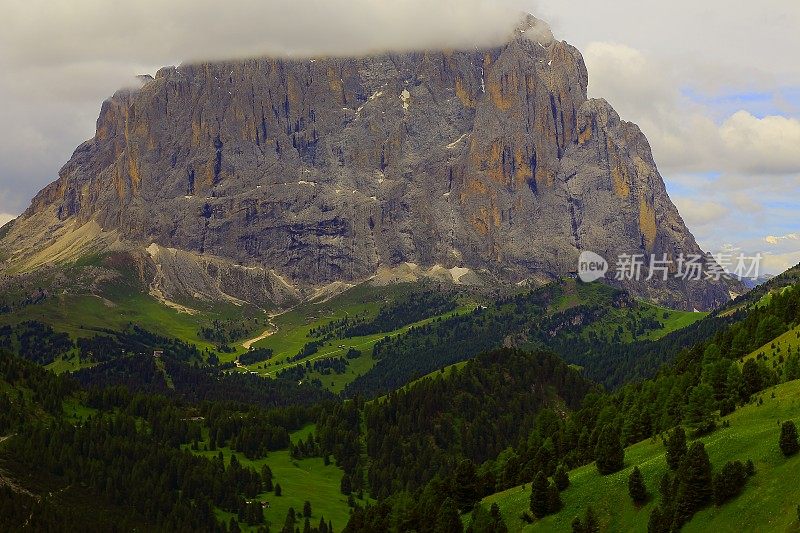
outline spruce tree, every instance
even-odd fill
[[[599,524],[592,506],[587,507],[584,523],[584,531],[587,533],[598,533],[600,528],[599,529]]]
[[[686,523],[696,512],[710,502],[713,494],[711,465],[703,444],[699,442],[694,442],[681,462],[677,475],[677,488],[675,496],[675,506],[674,525],[679,527]]]
[[[472,509],[479,500],[478,481],[474,463],[469,460],[462,460],[457,467],[454,478],[453,496],[457,505],[461,512],[466,512]]]
[[[454,500],[450,498],[446,498],[442,504],[437,515],[437,517],[434,529],[434,533],[459,533],[463,532],[463,525],[461,521],[457,506]]]
[[[274,493],[276,497],[280,497],[282,494],[282,489],[280,484],[278,483],[277,482],[274,486]]]
[[[677,426],[670,435],[666,442],[666,460],[668,465],[671,470],[677,470],[680,464],[681,459],[684,457],[687,451],[686,436],[685,432],[681,426]]]
[[[310,501],[306,500],[304,503],[303,508],[303,516],[306,517],[310,517],[312,514],[312,509]]]
[[[571,524],[572,533],[599,533],[599,524],[597,520],[593,509],[590,505],[586,510],[584,519],[582,521],[580,517],[575,516]]]
[[[553,478],[555,484],[559,491],[562,491],[569,487],[570,481],[566,470],[561,463],[556,469]]]
[[[465,533],[508,533],[508,529],[501,515],[497,504],[492,504],[490,512],[482,505],[476,505],[471,515],[470,523]]]
[[[492,518],[494,524],[494,528],[493,533],[508,533],[508,529],[497,504],[493,503],[490,509],[490,515]]]
[[[714,501],[717,506],[721,505],[741,492],[747,479],[747,474],[745,465],[739,461],[729,461],[719,472],[715,474],[713,479]]]
[[[689,396],[689,400],[686,409],[686,421],[694,430],[696,434],[703,434],[707,433],[713,429],[715,425],[715,416],[714,411],[715,405],[714,392],[711,386],[705,383],[702,383],[691,389]]]
[[[648,525],[647,529],[648,533],[668,533],[670,529],[668,524],[665,524],[666,518],[660,506],[655,506],[651,512],[648,521]]]
[[[350,495],[352,491],[352,486],[350,478],[346,473],[341,479],[340,488],[341,493],[345,495]]]
[[[470,516],[470,523],[466,530],[466,533],[488,533],[492,531],[492,518],[483,505],[476,505]]]
[[[295,510],[291,507],[290,507],[287,512],[283,528],[281,529],[281,533],[294,533],[296,520]]]
[[[547,478],[544,473],[540,471],[536,475],[531,485],[530,508],[531,511],[536,518],[542,518],[548,514],[549,506],[549,495]]]
[[[647,500],[647,492],[642,474],[638,466],[635,466],[629,477],[628,484],[629,494],[635,504],[640,505]]]
[[[595,451],[595,458],[598,471],[603,475],[607,475],[618,471],[622,469],[624,465],[624,451],[620,439],[619,431],[611,423],[603,428],[599,436]]]
[[[548,487],[548,509],[547,514],[552,514],[556,513],[562,509],[563,505],[563,501],[561,500],[559,491],[555,484],[551,483]]]
[[[748,458],[745,464],[745,471],[747,476],[750,477],[754,475],[755,475],[755,467],[753,462],[752,459]]]
[[[792,421],[787,421],[782,424],[779,442],[780,448],[784,456],[788,457],[797,453],[800,449],[800,444],[798,441],[798,435],[795,423]]]
[[[273,491],[273,475],[271,470],[268,465],[264,464],[261,470],[261,475],[263,487],[263,491],[269,492]]]

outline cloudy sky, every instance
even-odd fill
[[[79,143],[92,136],[101,101],[120,87],[130,84],[136,74],[155,72],[158,67],[187,60],[227,58],[266,54],[361,53],[382,49],[483,44],[499,39],[523,9],[549,22],[557,38],[566,40],[582,49],[589,71],[591,96],[606,97],[625,119],[638,123],[648,137],[672,198],[701,245],[709,251],[736,250],[765,253],[767,270],[777,272],[800,261],[800,31],[800,2],[793,0],[675,0],[668,2],[649,0],[333,0],[230,0],[224,3],[213,0],[2,0],[4,26],[0,41],[0,223],[25,210],[31,197],[51,180]]]

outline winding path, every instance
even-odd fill
[[[272,335],[278,331],[277,327],[272,320],[273,316],[269,314],[267,320],[270,326],[270,328],[266,330],[258,336],[248,340],[244,341],[241,345],[245,350],[249,350],[252,345]],[[238,364],[238,357],[237,362]]]

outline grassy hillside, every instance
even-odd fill
[[[579,307],[605,307],[606,311],[602,319],[589,325],[581,330],[581,335],[585,338],[598,338],[627,343],[639,340],[657,340],[672,332],[690,325],[707,316],[709,313],[675,310],[662,307],[638,298],[633,305],[616,307],[610,305],[610,294],[598,284],[580,283],[573,279],[565,279],[560,282],[560,292],[547,309],[547,315],[554,315]]]
[[[73,339],[95,335],[98,329],[122,330],[130,322],[156,333],[196,344],[201,348],[215,349],[218,344],[199,335],[201,327],[210,326],[215,322],[236,322],[243,338],[266,327],[266,315],[254,306],[194,300],[183,302],[191,312],[183,312],[168,306],[148,294],[148,289],[130,257],[124,254],[90,254],[73,262],[44,270],[40,273],[23,275],[10,284],[0,285],[0,326],[30,320],[35,320],[51,325],[54,329],[68,333]]]
[[[261,328],[265,320],[253,308],[241,308],[228,304],[221,304],[212,311],[207,311],[192,315],[169,308],[147,295],[136,293],[122,296],[115,300],[89,295],[62,294],[46,299],[40,304],[28,306],[9,314],[0,315],[0,325],[13,325],[30,319],[51,325],[55,330],[68,333],[72,339],[95,336],[101,329],[121,330],[131,323],[158,334],[194,344],[203,349],[217,350],[217,345],[199,336],[201,326],[210,324],[215,320],[238,320],[251,322],[251,328]],[[75,370],[76,366],[59,362],[53,366],[54,371]]]
[[[631,298],[628,294],[601,283],[582,283],[569,278],[529,292],[501,299],[467,313],[431,323],[375,343],[374,354],[377,360],[374,367],[345,387],[344,393],[348,395],[378,396],[439,368],[471,358],[482,352],[510,344],[528,350],[553,350],[569,362],[585,368],[589,377],[610,386],[620,385],[627,378],[646,377],[655,373],[660,365],[683,346],[692,344],[697,340],[691,335],[677,342],[669,341],[664,344],[667,350],[652,349],[648,357],[634,357],[642,352],[637,343],[652,344],[670,334],[700,322],[704,314],[673,311]]]
[[[765,390],[759,394],[763,404],[755,400],[722,420],[730,421],[730,427],[718,429],[702,439],[716,472],[727,461],[753,459],[757,474],[749,480],[742,494],[721,507],[710,507],[700,512],[684,527],[684,531],[800,531],[795,507],[800,503],[800,485],[794,482],[800,474],[800,456],[785,459],[778,448],[779,422],[790,419],[800,422],[800,379]],[[482,502],[487,505],[497,503],[511,531],[570,531],[573,518],[584,513],[587,506],[592,505],[604,531],[646,531],[649,513],[658,501],[657,487],[662,474],[667,470],[664,445],[659,441],[649,440],[626,448],[624,470],[608,476],[601,476],[593,463],[569,472],[571,484],[561,495],[566,507],[558,513],[528,525],[519,517],[529,507],[530,485],[516,487],[487,497]],[[635,464],[642,470],[651,498],[647,504],[637,509],[628,495],[627,480]]]
[[[337,530],[343,528],[349,517],[349,508],[346,497],[340,491],[340,484],[343,472],[333,461],[326,466],[322,458],[293,459],[287,450],[268,453],[268,457],[252,460],[237,453],[237,458],[242,465],[260,471],[263,465],[268,464],[274,475],[274,482],[280,484],[283,494],[279,497],[271,492],[265,492],[258,495],[257,500],[269,502],[269,506],[264,512],[265,519],[274,531],[282,526],[288,510],[291,506],[298,514],[302,512],[304,501],[309,500],[312,506],[312,524],[316,526],[322,516],[331,521]],[[227,465],[230,461],[232,451],[226,447],[213,451],[199,451],[194,453],[212,458],[222,452]],[[292,443],[305,438],[316,429],[312,424],[290,435]],[[217,510],[217,516],[227,523],[234,514]],[[240,524],[244,530],[249,530],[245,524]],[[254,531],[258,528],[248,528]]]
[[[338,393],[349,383],[372,368],[376,362],[371,356],[374,345],[385,338],[399,336],[414,327],[419,327],[438,319],[444,319],[473,310],[476,306],[471,297],[462,294],[451,296],[459,302],[453,311],[424,318],[395,329],[366,335],[350,336],[337,335],[323,342],[316,352],[305,357],[295,357],[308,343],[317,339],[311,332],[347,317],[368,321],[393,302],[412,297],[415,293],[426,289],[422,285],[406,283],[383,287],[375,287],[364,283],[328,300],[304,303],[284,313],[271,318],[273,332],[253,344],[253,348],[267,348],[273,351],[272,356],[266,361],[240,368],[273,378],[283,370],[317,361],[343,357],[352,347],[362,353],[359,357],[349,359],[345,372],[324,374],[319,371],[308,371],[303,379],[320,380],[323,387]],[[221,361],[234,360],[237,355],[222,355]]]
[[[760,358],[765,358],[770,363],[774,363],[776,366],[782,364],[781,355],[784,359],[790,354],[800,352],[800,326],[796,326],[766,344],[755,350],[744,358],[744,360]]]

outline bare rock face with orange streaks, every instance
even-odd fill
[[[578,50],[553,38],[542,22],[529,17],[503,46],[480,50],[391,53],[361,58],[259,59],[168,67],[143,80],[141,89],[120,91],[103,104],[94,138],[81,145],[53,183],[40,192],[1,243],[21,257],[48,243],[24,243],[33,223],[41,224],[41,213],[50,212],[53,230],[70,221],[77,226],[91,221],[129,248],[143,250],[153,244],[264,271],[300,289],[367,279],[383,267],[411,263],[425,267],[465,267],[508,283],[555,278],[575,271],[580,250],[593,250],[612,260],[619,254],[701,253],[667,194],[644,135],[631,123],[623,122],[605,101],[587,99],[588,73]],[[706,309],[729,299],[728,286],[711,281],[690,283],[650,281],[625,285],[636,293],[676,307]]]

